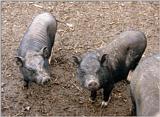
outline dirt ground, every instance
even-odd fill
[[[152,54],[153,53],[159,52],[159,12],[160,5],[156,2],[100,2],[95,2],[2,2],[1,7],[2,14],[1,17],[1,31],[2,35],[1,42],[2,49],[1,76],[1,89],[2,115],[7,116],[80,116],[89,116],[130,115],[131,111],[131,102],[127,83],[123,81],[118,83],[112,93],[112,97],[109,105],[105,108],[101,108],[100,104],[102,100],[101,91],[99,91],[97,103],[92,104],[89,100],[89,92],[81,88],[79,83],[76,78],[76,66],[70,62],[72,55],[78,55],[85,52],[90,49],[94,49],[100,47],[101,45],[110,43],[115,38],[113,37],[123,31],[132,29],[141,31],[146,34],[148,42],[147,48],[145,52],[144,57]],[[68,26],[59,22],[56,38],[51,66],[51,74],[52,78],[51,82],[46,85],[42,86],[32,83],[28,90],[22,88],[22,83],[21,79],[22,77],[15,63],[14,57],[20,41],[33,18],[38,14],[46,11],[51,12],[58,20],[63,21],[69,24]]]

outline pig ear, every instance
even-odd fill
[[[74,62],[78,65],[80,65],[81,61],[81,58],[76,56],[72,56]]]
[[[25,59],[23,57],[17,56],[15,57],[16,61],[16,64],[21,67],[25,64],[24,63]]]
[[[109,57],[108,54],[104,54],[101,58],[100,63],[103,65],[104,62],[106,61],[107,64],[108,62]]]
[[[40,51],[40,54],[43,55],[44,58],[49,58],[49,51],[47,47],[43,47]]]

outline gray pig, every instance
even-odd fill
[[[24,86],[28,87],[29,82],[34,82],[39,84],[43,84],[49,80],[50,78],[49,71],[48,73],[48,68],[51,58],[51,54],[54,43],[56,31],[57,31],[57,23],[55,17],[50,14],[51,13],[44,13],[40,14],[35,17],[32,22],[24,36],[20,43],[20,45],[17,52],[18,56],[16,56],[16,63],[19,65],[21,73],[23,74],[24,84]]]
[[[114,83],[124,79],[127,79],[127,76],[130,70],[134,70],[142,56],[145,50],[147,43],[146,37],[145,37],[144,33],[137,31],[126,31],[117,36],[115,40],[108,45],[105,45],[104,47],[91,51],[88,52],[82,55],[82,57],[73,56],[74,62],[78,65],[77,74],[78,78],[80,81],[81,85],[91,91],[91,96],[90,96],[92,101],[95,101],[96,97],[96,93],[99,89],[103,88],[103,99],[102,106],[107,106],[108,103],[110,98],[110,94],[114,86]]]
[[[158,116],[159,108],[160,101],[159,97],[160,85],[160,70],[159,72],[160,64],[160,53],[158,54],[157,54],[147,58],[137,66],[135,70],[131,73],[131,79],[130,83],[131,91],[131,97],[133,104],[133,108],[132,113],[133,115],[142,116]]]

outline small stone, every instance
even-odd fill
[[[4,88],[1,88],[1,93],[4,93]]]
[[[67,26],[72,27],[73,27],[73,24],[66,23]]]
[[[24,110],[29,111],[31,107],[29,106],[28,106],[24,108],[26,109]]]
[[[83,104],[84,102],[80,100],[79,103],[79,104]]]
[[[124,4],[122,2],[121,6],[124,7]]]
[[[3,87],[7,84],[2,82],[1,85],[1,87]]]
[[[127,99],[123,99],[123,102],[127,102]]]

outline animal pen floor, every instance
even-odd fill
[[[90,49],[94,49],[100,47],[101,45],[110,43],[115,38],[113,37],[123,31],[132,29],[141,31],[146,34],[148,43],[147,48],[143,57],[147,56],[159,51],[159,18],[160,18],[159,14],[160,6],[158,2],[83,2],[30,2],[6,2],[1,2],[1,31],[2,35],[1,42],[1,61],[1,93],[2,115],[7,116],[51,116],[55,115],[72,116],[87,116],[126,115],[130,115],[131,111],[131,102],[128,90],[128,85],[124,81],[117,83],[113,91],[111,100],[106,108],[101,108],[100,103],[102,99],[101,91],[99,91],[97,103],[92,104],[89,100],[89,92],[81,88],[79,83],[75,77],[76,67],[71,61],[71,55],[78,55],[85,52]],[[69,24],[68,26],[62,23],[58,23],[58,28],[55,41],[53,56],[51,64],[51,71],[52,80],[48,85],[40,86],[36,84],[32,83],[28,90],[22,88],[22,81],[20,80],[22,76],[19,71],[15,62],[14,57],[16,54],[16,50],[24,33],[35,16],[45,11],[51,12],[58,20],[63,21]]]

